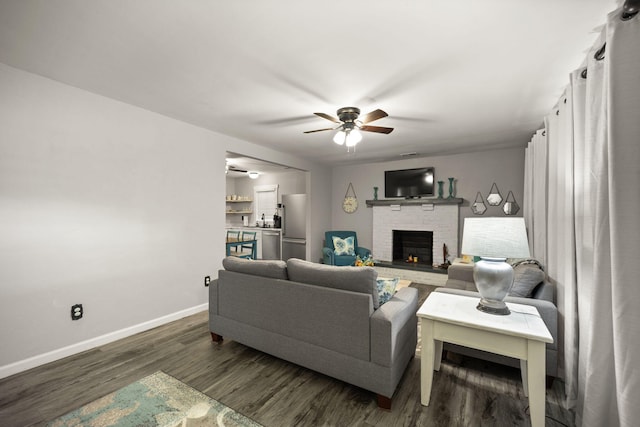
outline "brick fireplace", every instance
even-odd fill
[[[392,201],[385,201],[384,205],[373,205],[373,244],[372,251],[376,259],[391,263],[394,259],[393,249],[394,237],[394,231],[423,231],[432,233],[432,264],[438,265],[443,263],[443,245],[446,244],[449,254],[455,257],[458,253],[458,235],[459,199],[447,203],[445,199],[432,204],[413,201],[398,201],[398,204],[390,204]]]

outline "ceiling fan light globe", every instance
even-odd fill
[[[333,140],[336,144],[341,145],[342,145],[345,143],[346,137],[346,133],[342,131],[338,131],[334,136]]]
[[[352,146],[356,144],[362,140],[362,134],[359,129],[355,128],[351,130],[347,136],[347,144],[348,146],[350,142]]]

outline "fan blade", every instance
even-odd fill
[[[392,132],[394,128],[375,126],[361,126],[359,130],[364,131],[372,132],[388,134]]]
[[[323,113],[317,113],[313,113],[318,116],[333,122],[336,123],[342,123],[340,120],[327,114]]]
[[[366,124],[374,121],[388,116],[388,114],[382,110],[378,109],[375,110],[365,115],[361,120],[363,124]]]
[[[325,129],[320,129],[308,131],[303,132],[305,133],[313,133],[323,131],[333,130],[337,128],[323,128]]]
[[[229,165],[229,171],[240,172],[245,173],[248,171],[243,169],[242,169],[232,165]]]

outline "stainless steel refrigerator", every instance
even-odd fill
[[[288,195],[282,195],[282,228],[282,259],[285,260],[292,258],[306,259],[306,240],[307,218],[307,194],[290,194]]]

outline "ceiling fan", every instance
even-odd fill
[[[389,116],[384,110],[377,109],[359,118],[360,114],[360,109],[355,107],[345,107],[337,110],[337,118],[324,113],[313,113],[316,115],[340,125],[335,127],[306,131],[303,133],[311,133],[330,130],[339,130],[332,140],[339,145],[346,144],[347,147],[354,147],[362,138],[360,131],[374,132],[388,134],[392,132],[394,128],[367,125],[373,121]]]

